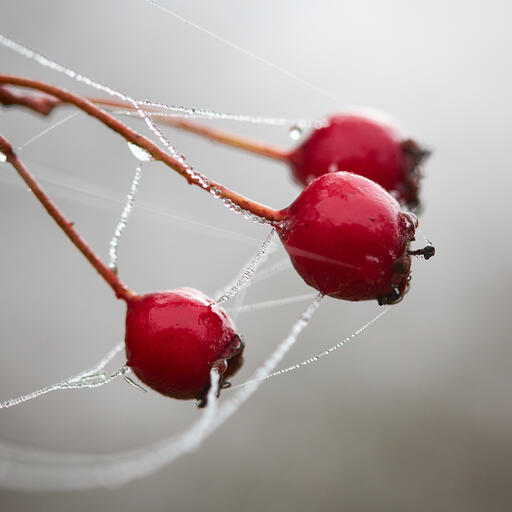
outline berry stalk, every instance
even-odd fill
[[[214,192],[218,196],[257,216],[264,218],[272,222],[279,222],[283,217],[281,212],[255,202],[211,180],[205,184],[201,178],[191,174],[186,165],[178,161],[147,138],[136,132],[88,100],[84,98],[55,86],[38,81],[21,77],[0,74],[0,102],[6,94],[6,88],[1,84],[30,88],[54,97],[62,102],[71,104],[95,118],[130,142],[144,149],[156,160],[162,162],[182,176],[191,184],[196,185],[209,192]],[[7,104],[21,104],[41,113],[45,112],[38,107],[40,102],[48,103],[47,95],[42,98],[35,98],[31,101],[26,95],[19,95],[22,101],[17,102],[15,94],[10,93]]]
[[[275,160],[289,162],[289,152],[285,150],[261,141],[254,140],[223,130],[216,129],[200,123],[191,121],[184,119],[178,119],[170,117],[156,117],[159,124],[171,126],[175,128],[190,132],[213,141],[245,151],[260,155]],[[100,98],[87,98],[94,104],[112,108],[121,109],[129,111],[135,111],[134,106],[126,102]],[[143,105],[145,111],[157,113],[162,111],[158,108]]]
[[[213,141],[242,150],[280,161],[289,162],[289,152],[266,143],[247,138],[234,133],[209,127],[205,125],[187,120],[168,117],[158,117],[158,123],[193,133]],[[4,86],[0,86],[0,102],[6,106],[13,105],[22,105],[43,115],[48,115],[58,106],[64,104],[64,102],[50,95],[44,95],[25,94],[13,91]],[[136,113],[135,107],[128,102],[105,98],[86,97],[91,103],[113,109],[120,109]],[[160,108],[143,105],[144,111],[151,113],[162,113]]]
[[[15,153],[9,141],[0,135],[0,152],[5,155],[6,161],[10,163],[37,198],[42,205],[70,240],[91,264],[112,289],[117,297],[127,301],[136,295],[125,286],[115,274],[104,264],[87,243],[78,233],[74,228],[72,223],[68,221],[58,208],[43,190]]]

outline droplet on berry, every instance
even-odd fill
[[[213,365],[218,365],[222,385],[223,378],[233,374],[242,364],[243,344],[235,331],[235,327],[225,311],[220,307],[212,307],[213,301],[202,293],[190,288],[181,288],[170,291],[162,291],[134,297],[127,301],[128,308],[126,318],[126,342],[127,365],[132,369],[139,379],[153,389],[165,395],[179,399],[198,399],[204,403],[210,384],[210,371]]]
[[[296,270],[307,283],[324,294],[337,298],[354,301],[377,299],[381,305],[400,301],[408,286],[410,269],[409,243],[414,237],[417,220],[413,215],[402,211],[398,202],[378,184],[364,177],[347,172],[328,173],[312,181],[292,204],[282,212],[286,218],[276,228]]]
[[[289,159],[295,179],[305,186],[317,177],[335,169],[341,171],[347,171],[362,175],[378,183],[390,192],[396,192],[398,199],[413,209],[419,205],[418,190],[421,176],[419,166],[429,153],[421,148],[411,139],[404,140],[397,129],[390,123],[367,116],[355,114],[341,114],[330,117],[323,127],[316,128],[302,144],[290,154]]]

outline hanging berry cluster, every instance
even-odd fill
[[[427,259],[435,253],[431,245],[416,251],[410,249],[418,223],[412,211],[419,206],[420,165],[428,153],[412,140],[402,138],[394,127],[365,116],[353,114],[338,114],[316,127],[296,149],[285,151],[183,120],[163,119],[170,124],[242,149],[287,162],[297,183],[304,187],[294,202],[286,208],[276,210],[250,200],[194,171],[176,154],[164,151],[151,141],[129,128],[100,107],[109,108],[139,109],[139,105],[102,99],[84,98],[49,84],[14,76],[0,75],[0,103],[27,107],[46,116],[58,105],[73,105],[94,117],[158,161],[162,162],[202,189],[210,192],[235,208],[273,226],[290,258],[295,269],[305,282],[323,295],[348,301],[377,300],[379,304],[394,304],[400,301],[408,289],[411,276],[411,255],[422,255]],[[205,406],[212,368],[216,368],[222,383],[242,365],[243,344],[232,321],[220,305],[197,290],[182,288],[139,295],[130,290],[110,267],[105,265],[75,230],[30,174],[5,138],[0,136],[0,155],[11,164],[55,221],[114,291],[115,295],[127,303],[125,343],[128,365],[142,382],[162,394],[179,399],[195,399]],[[36,92],[24,93],[12,87],[22,87]]]

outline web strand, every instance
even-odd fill
[[[273,69],[312,90],[340,106],[342,102],[338,97],[329,91],[314,84],[304,79],[284,68],[258,55],[223,37],[181,16],[160,4],[154,0],[143,0],[178,20],[186,24],[229,47],[254,59]]]
[[[348,338],[319,354],[301,363],[279,371],[274,371],[287,352],[291,349],[321,303],[323,296],[318,293],[311,304],[292,327],[288,335],[258,370],[251,380],[239,386],[239,391],[219,407],[217,398],[220,386],[220,377],[215,367],[210,374],[211,386],[207,396],[208,406],[198,422],[178,437],[140,449],[118,454],[93,456],[69,454],[54,454],[0,443],[0,484],[19,489],[83,489],[101,486],[121,485],[130,481],[150,474],[184,454],[197,448],[212,432],[226,421],[258,388],[264,380],[294,370],[311,363],[339,348],[362,331],[388,310],[383,312]],[[211,182],[186,162],[153,121],[152,115],[159,115],[144,110],[141,106],[154,106],[175,112],[181,111],[188,116],[201,116],[212,119],[225,119],[262,124],[284,125],[291,121],[280,118],[263,118],[241,115],[217,113],[203,109],[195,109],[135,100],[109,87],[96,82],[0,35],[0,43],[41,64],[65,75],[132,104],[149,129],[160,141],[174,158],[185,166],[190,177],[197,178],[205,189]],[[99,387],[128,372],[126,365],[110,374],[101,371],[123,347],[122,342],[95,366],[63,381],[26,395],[1,403],[0,407],[10,407],[55,390]],[[256,269],[263,261],[276,229],[272,229],[259,250],[239,277],[215,303],[221,305],[239,293],[235,307],[236,313],[277,305],[296,302],[313,296],[300,296],[243,306],[242,300]],[[284,69],[185,19],[162,7],[153,0],[145,1],[229,46],[256,59],[333,100],[339,101],[328,92],[306,81]],[[135,196],[142,170],[139,166],[132,182],[126,202],[110,246],[110,267],[117,270],[119,240],[123,233]],[[77,114],[72,114],[23,144],[28,145]],[[311,126],[313,121],[299,120],[292,123],[300,127]],[[226,205],[245,216],[244,212],[223,199]],[[282,264],[277,268],[276,273],[285,268]]]
[[[175,162],[179,163],[182,172],[197,185],[208,191],[215,197],[221,200],[225,206],[236,213],[242,214],[244,218],[265,224],[273,225],[272,221],[245,210],[234,203],[231,199],[225,198],[221,191],[217,187],[213,186],[211,181],[204,175],[195,169],[188,163],[183,155],[179,153],[153,121],[151,115],[144,111],[138,101],[123,93],[108,86],[95,81],[90,78],[60,64],[0,34],[0,44],[36,62],[45,67],[64,74],[69,77],[77,81],[85,84],[109,95],[120,99],[131,104],[145,122],[150,131],[154,134],[166,149]]]
[[[220,306],[232,298],[250,281],[259,265],[264,261],[267,249],[268,249],[273,237],[275,233],[275,229],[273,228],[262,244],[260,248],[245,268],[244,270],[227,289],[215,302],[214,306]]]
[[[147,204],[138,203],[137,211],[139,215],[149,216],[154,217],[160,220],[172,222],[182,227],[186,225],[193,229],[197,230],[209,235],[213,235],[253,246],[257,239],[246,235],[208,224],[175,214],[175,213],[159,210]],[[62,181],[69,178],[67,174],[61,171],[51,170],[52,173],[58,173],[63,179],[57,180],[42,176],[38,173],[38,180],[64,190],[85,196],[92,199],[97,199],[110,204],[124,204],[121,200],[107,193],[94,190],[94,185],[83,180],[79,185],[75,185]],[[10,186],[19,187],[18,181],[15,184],[7,182]],[[45,168],[40,164],[31,164],[39,166],[37,168]],[[86,204],[91,204],[90,201],[83,201]]]
[[[36,141],[37,140],[46,135],[53,130],[58,127],[69,121],[75,117],[79,114],[79,112],[75,112],[58,121],[43,130],[36,135],[29,139],[24,143],[18,147],[18,151],[20,151]]]
[[[272,300],[265,301],[257,303],[240,306],[235,305],[231,313],[245,313],[265,309],[286,305],[292,304],[300,302],[314,298],[316,294],[304,294],[302,295]]]
[[[186,163],[184,156],[178,153],[174,146],[171,144],[152,120],[150,115],[143,111],[136,100],[125,94],[108,86],[95,81],[90,78],[60,64],[0,34],[0,44],[38,63],[43,66],[63,74],[77,81],[85,84],[95,89],[122,100],[131,104],[143,119],[151,132],[156,135],[160,141],[174,159],[183,165],[186,173],[189,177],[197,181],[203,188],[207,188],[210,184],[209,180]]]
[[[268,375],[264,380],[268,380],[277,376],[287,374],[304,367],[317,362],[322,358],[331,354],[335,351],[341,348],[350,341],[355,338],[378,320],[387,313],[391,309],[387,307],[377,315],[346,338],[325,350],[301,362],[280,370],[274,372]],[[229,390],[233,390],[244,387],[251,383],[251,381],[247,381],[232,387]]]
[[[253,124],[275,126],[297,126],[302,129],[312,127],[320,127],[325,125],[325,120],[317,120],[293,119],[278,117],[257,116],[246,114],[226,113],[203,108],[198,108],[176,105],[172,105],[156,102],[149,100],[138,100],[138,103],[144,107],[151,107],[163,109],[171,112],[146,112],[154,116],[162,116],[183,117],[214,120],[225,120]],[[134,115],[126,110],[121,110],[117,112],[127,115]]]
[[[322,300],[322,295],[318,294],[315,299],[292,327],[288,335],[254,374],[253,379],[218,408],[217,399],[219,381],[216,375],[211,374],[211,387],[208,394],[208,405],[201,418],[187,431],[176,437],[136,450],[109,455],[93,455],[53,453],[0,442],[0,486],[4,488],[23,490],[75,490],[119,486],[150,474],[196,448],[243,405],[259,387],[261,383],[275,368],[297,340],[300,334],[310,321]]]
[[[126,201],[122,211],[121,216],[109,245],[109,254],[110,260],[108,265],[110,269],[117,273],[118,271],[118,251],[120,240],[127,226],[128,219],[134,204],[136,195],[142,176],[142,163],[137,165],[135,173],[131,183],[130,189],[126,199]]]
[[[0,403],[0,409],[4,409],[9,408],[39,397],[51,392],[59,390],[89,388],[93,388],[105,385],[126,372],[126,366],[110,374],[102,373],[102,371],[106,366],[124,347],[124,343],[119,343],[103,358],[94,366],[59,382],[24,395],[1,402]]]

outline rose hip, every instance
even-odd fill
[[[190,288],[180,288],[175,290],[158,292],[133,297],[127,301],[128,308],[126,318],[126,343],[127,365],[132,369],[139,379],[153,389],[165,395],[179,399],[198,399],[204,401],[210,385],[210,372],[213,365],[217,366],[222,379],[236,371],[242,362],[243,345],[235,330],[235,326],[226,313],[221,307],[213,307],[213,301],[200,292]]]
[[[278,227],[278,232],[296,270],[307,283],[321,292],[336,298],[354,301],[376,299],[382,304],[397,302],[407,289],[410,271],[409,242],[414,239],[416,220],[414,216],[402,211],[398,202],[378,184],[364,177],[346,172],[324,174],[311,182],[291,205],[281,212],[285,217]]]
[[[412,140],[403,138],[394,126],[364,116],[353,114],[341,114],[330,117],[327,125],[314,130],[300,146],[288,155],[294,177],[299,183],[306,185],[317,177],[329,172],[346,171],[361,175],[374,181],[396,196],[398,200],[413,208],[418,206],[418,192],[420,177],[419,166],[428,153]]]

